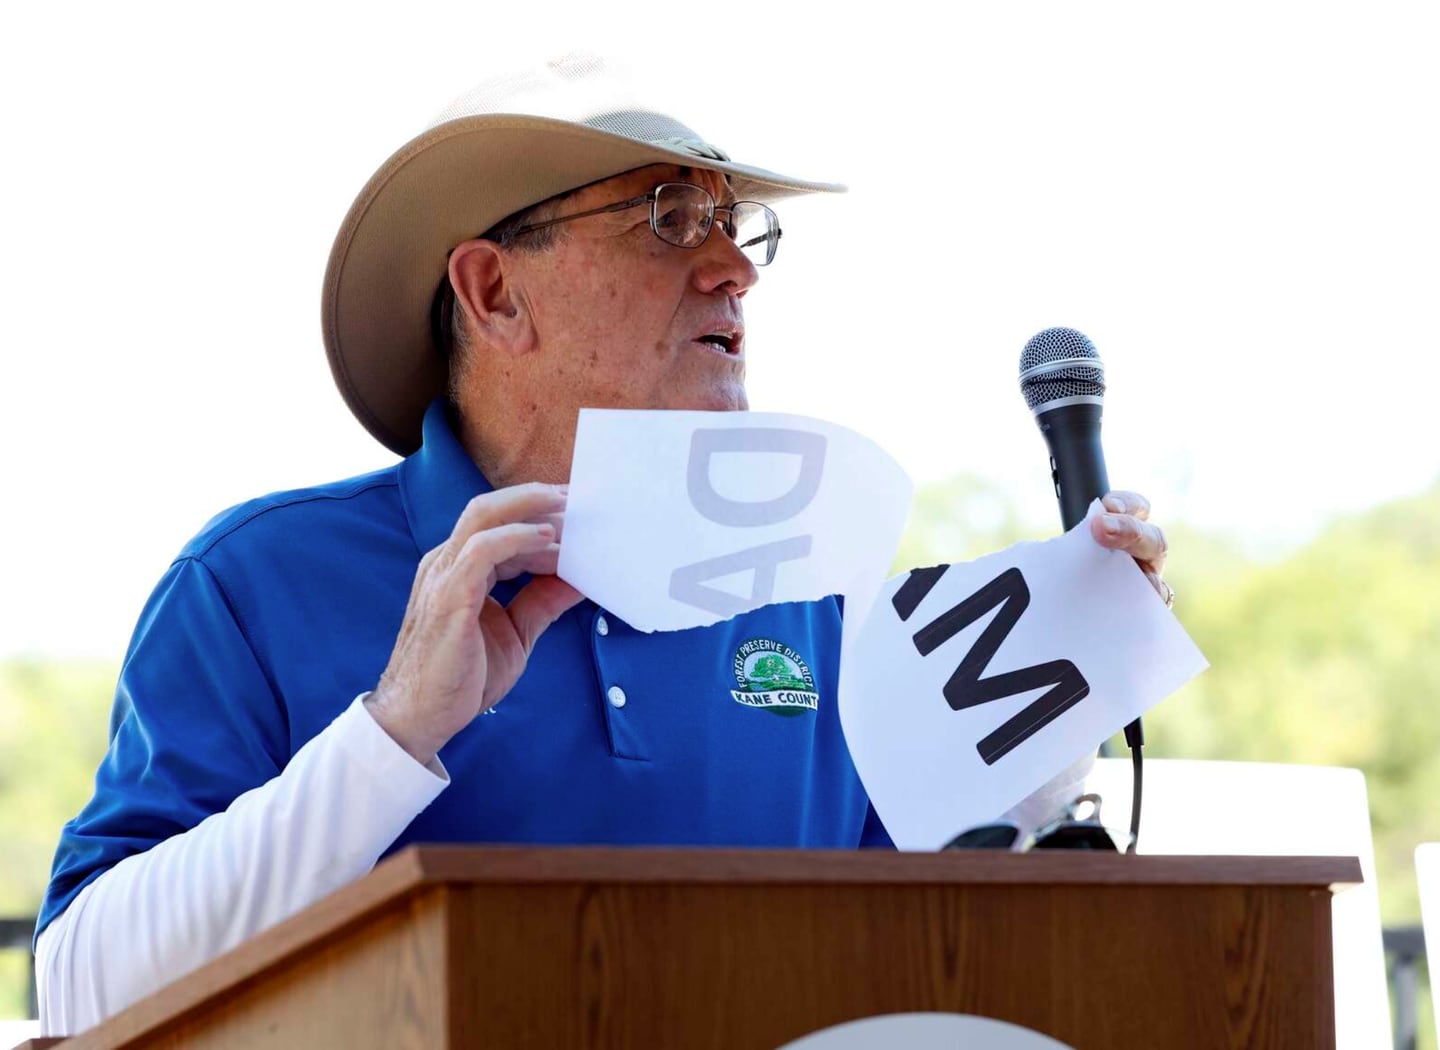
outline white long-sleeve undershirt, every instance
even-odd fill
[[[330,726],[304,745],[276,778],[237,797],[227,809],[137,855],[127,857],[89,884],[43,932],[36,944],[36,971],[42,1033],[72,1035],[92,1026],[368,872],[408,825],[450,782],[439,760],[423,767],[388,737],[357,698]]]

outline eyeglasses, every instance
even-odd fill
[[[511,234],[517,236],[593,215],[620,211],[646,204],[650,204],[650,227],[660,241],[685,249],[696,249],[705,243],[719,215],[721,228],[756,266],[767,266],[773,259],[782,233],[775,213],[768,206],[752,201],[739,201],[727,206],[717,206],[714,197],[703,187],[687,183],[662,183],[649,193],[609,205],[521,227]]]

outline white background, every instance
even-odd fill
[[[849,182],[851,195],[786,205],[783,252],[748,301],[753,407],[825,417],[875,438],[923,482],[964,469],[1004,481],[1036,522],[1054,522],[1041,442],[1014,386],[1019,349],[1036,330],[1061,323],[1089,333],[1110,368],[1106,445],[1112,481],[1150,493],[1162,518],[1241,531],[1261,548],[1299,542],[1332,514],[1427,486],[1440,465],[1427,402],[1440,377],[1433,311],[1440,274],[1440,167],[1434,155],[1438,9],[1432,4],[1054,3],[844,6],[585,4],[9,4],[0,36],[0,290],[0,431],[6,497],[0,519],[0,652],[118,656],[145,596],[179,546],[216,510],[262,492],[370,470],[391,460],[349,417],[329,381],[317,326],[321,272],[338,221],[371,171],[458,92],[516,62],[581,47],[618,55],[644,70],[662,104],[738,158],[799,176]]]

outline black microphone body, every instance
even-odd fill
[[[1085,519],[1092,501],[1107,494],[1110,490],[1101,442],[1101,423],[1103,406],[1094,404],[1072,404],[1037,413],[1036,420],[1049,448],[1052,473],[1063,525],[1067,531]]]

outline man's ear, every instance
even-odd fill
[[[456,296],[455,310],[464,312],[467,326],[484,341],[502,352],[525,353],[535,345],[535,330],[521,290],[517,283],[517,274],[511,260],[495,242],[483,239],[473,239],[461,243],[452,250],[448,264],[448,275]]]

